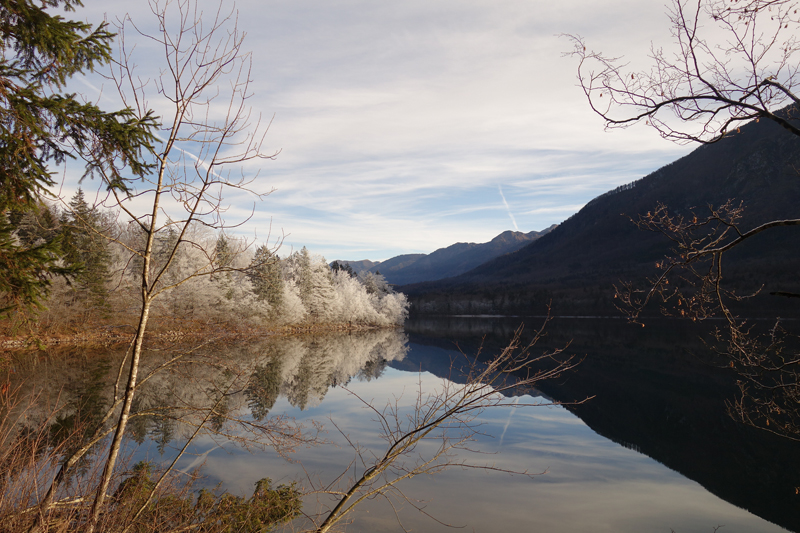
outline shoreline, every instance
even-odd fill
[[[160,341],[172,342],[202,338],[212,338],[216,341],[250,339],[257,337],[304,335],[329,332],[350,332],[402,328],[402,325],[388,325],[337,323],[324,324],[290,325],[260,329],[252,328],[247,329],[226,327],[222,325],[197,325],[186,328],[172,328],[161,331],[153,331],[146,334],[145,342]],[[51,335],[30,335],[0,338],[0,351],[17,351],[62,346],[95,348],[113,346],[129,342],[133,339],[134,333],[123,333],[112,331],[112,329],[122,329],[130,326],[104,326],[102,331],[92,332],[82,331],[71,334]]]

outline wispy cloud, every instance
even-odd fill
[[[613,54],[648,49],[650,42],[669,42],[667,19],[659,9],[641,10],[638,0],[568,0],[549,6],[518,0],[454,0],[340,4],[316,0],[273,3],[267,11],[257,0],[238,0],[239,29],[247,33],[244,49],[253,51],[252,83],[254,116],[274,117],[264,151],[283,150],[277,160],[247,164],[242,170],[245,176],[260,176],[255,188],[278,191],[256,206],[249,232],[288,232],[292,245],[341,259],[382,259],[403,253],[428,252],[458,242],[486,242],[512,225],[514,230],[541,230],[568,217],[574,209],[609,189],[638,178],[688,152],[689,148],[672,146],[644,127],[606,133],[575,83],[575,62],[563,55],[570,43],[554,35],[566,32],[580,33],[593,48]],[[110,0],[89,5],[79,13],[88,20],[113,19],[128,12],[140,28],[154,28],[147,4]],[[153,79],[164,65],[158,62],[158,48],[132,34],[127,45],[137,45],[136,64],[143,79]],[[254,198],[235,194],[225,197],[229,217],[248,215]],[[79,90],[98,93],[106,82],[103,102],[113,98],[107,80],[89,76]],[[154,90],[146,96],[159,115],[168,116],[168,106]],[[498,189],[506,210],[483,208]],[[634,67],[648,58],[628,57]],[[512,210],[499,181],[515,203]]]

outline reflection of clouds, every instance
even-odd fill
[[[474,446],[487,454],[464,456],[473,462],[508,469],[548,473],[532,478],[480,471],[455,469],[432,477],[419,477],[403,485],[402,490],[412,498],[428,501],[426,511],[441,520],[481,531],[629,532],[668,531],[707,533],[719,524],[727,524],[725,530],[763,533],[783,531],[713,496],[700,486],[645,456],[603,438],[562,407],[518,407],[523,404],[548,401],[544,398],[524,396],[507,400],[517,405],[487,410],[480,414],[481,431],[499,438],[479,437]],[[269,412],[296,416],[299,422],[321,421],[329,431],[325,436],[339,445],[297,450],[291,457],[301,463],[310,478],[326,484],[344,471],[353,459],[353,452],[326,419],[329,415],[350,438],[376,452],[385,448],[373,413],[343,387],[326,388],[321,402],[302,411],[292,406],[286,396],[279,398]],[[319,350],[303,337],[283,339],[283,343],[264,342],[264,348],[244,347],[230,353],[231,360],[240,360],[244,367],[262,364],[270,354],[283,354],[286,367],[292,369],[280,375],[294,380],[305,356],[322,371],[309,382],[309,390],[316,394],[330,378],[347,379],[358,373],[357,360],[406,354],[393,340],[395,333],[348,340],[346,335],[331,339],[329,347]],[[276,485],[296,480],[309,486],[299,465],[287,463],[271,450],[248,453],[204,435],[199,437],[179,466],[184,473],[201,464],[205,487],[221,483],[234,494],[249,496],[257,479],[271,477]],[[379,379],[349,381],[347,388],[379,408],[396,399],[404,410],[415,402],[420,382],[424,392],[442,387],[442,380],[429,373],[405,372],[388,367]],[[347,530],[355,533],[398,529],[390,506],[378,500],[365,503]],[[450,531],[406,506],[399,514],[406,528],[434,533]],[[313,511],[317,501],[307,499],[306,510]]]
[[[208,455],[215,450],[221,448],[220,444],[215,444],[214,446],[201,453],[197,454],[193,460],[187,465],[178,470],[183,473],[188,474],[192,472],[195,469],[201,466],[206,460]]]
[[[502,432],[500,436],[499,441],[500,446],[502,446],[505,435],[510,425],[513,416],[516,410],[515,408],[510,408],[508,413],[508,417]],[[520,397],[515,397],[513,404],[514,406],[518,405]]]
[[[655,531],[707,532],[720,523],[735,531],[774,532],[782,530],[709,494],[705,489],[654,461],[599,436],[567,410],[559,407],[507,407],[483,411],[480,417],[481,430],[501,438],[481,437],[475,445],[488,454],[470,457],[473,462],[509,469],[548,473],[531,478],[480,471],[457,469],[409,480],[402,488],[410,497],[426,501],[426,510],[438,519],[480,531],[542,531],[573,532],[600,531],[628,532]],[[386,444],[379,436],[374,414],[342,387],[330,389],[321,404],[304,412],[291,407],[285,399],[279,400],[273,409],[304,420],[323,420],[329,414],[349,437],[376,452]],[[256,480],[267,475],[285,483],[300,471],[268,452],[254,456],[241,453],[224,454],[217,450],[209,455],[205,473],[215,480],[223,479],[245,494]],[[355,394],[379,407],[398,398],[402,407],[415,401],[419,381],[425,391],[442,383],[440,379],[428,373],[409,373],[388,368],[379,380],[351,382],[348,386]],[[326,435],[341,446],[299,450],[293,457],[309,472],[312,479],[329,482],[343,471],[353,458],[353,452],[334,430]],[[392,510],[384,501],[366,501],[347,531],[398,530]],[[399,513],[405,527],[426,532],[452,531],[406,507]],[[536,402],[542,398],[520,397],[513,400],[517,405]],[[315,501],[306,501],[308,511],[314,510]]]

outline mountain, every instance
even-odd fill
[[[402,270],[408,268],[418,260],[424,257],[427,254],[403,254],[384,261],[370,269],[371,272],[375,273],[379,272],[385,276]],[[389,276],[386,280],[391,280]],[[393,281],[388,281],[391,283],[396,283]]]
[[[381,273],[390,284],[401,285],[429,281],[456,276],[472,269],[490,260],[515,251],[532,242],[551,231],[555,225],[544,230],[525,233],[513,231],[505,231],[487,243],[458,243],[437,250],[429,254],[408,254],[397,256],[372,266],[368,271]],[[356,270],[352,262],[347,262]]]
[[[613,285],[623,280],[643,281],[657,273],[655,263],[670,253],[670,242],[662,235],[637,229],[630,219],[654,209],[659,202],[665,204],[676,214],[701,213],[730,199],[743,202],[745,210],[741,225],[747,230],[769,220],[800,217],[800,139],[769,120],[750,123],[715,144],[701,146],[686,156],[641,179],[601,195],[546,235],[513,253],[496,258],[456,277],[400,287],[411,299],[414,311],[425,313],[453,313],[542,312],[552,299],[556,312],[564,314],[617,314],[613,302]],[[792,228],[776,228],[744,243],[726,256],[726,281],[741,290],[756,290],[764,284],[759,300],[764,306],[784,305],[767,294],[773,291],[799,292],[800,232]]]
[[[338,260],[339,263],[348,264],[353,270],[356,274],[360,274],[361,272],[368,271],[372,268],[381,263],[380,261],[363,260],[357,261],[346,261]],[[331,265],[336,262],[336,261],[332,261]]]

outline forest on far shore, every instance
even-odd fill
[[[256,246],[239,237],[213,232],[197,223],[177,246],[178,234],[172,225],[157,234],[150,272],[167,269],[159,282],[166,290],[153,307],[152,314],[171,323],[179,319],[185,325],[211,325],[239,329],[344,324],[349,327],[401,325],[408,314],[408,303],[404,294],[395,292],[379,273],[366,272],[357,275],[350,269],[335,262],[333,270],[323,257],[303,248],[280,258],[278,246]],[[4,321],[4,334],[10,336],[33,333],[39,335],[76,333],[100,326],[117,327],[136,320],[141,307],[142,258],[135,252],[143,250],[146,240],[144,232],[135,224],[119,224],[116,212],[90,206],[80,189],[65,206],[41,203],[38,209],[18,214],[16,237],[26,246],[35,246],[40,242],[59,242],[63,260],[57,276],[51,279],[47,298],[37,310],[17,310],[9,321]]]

